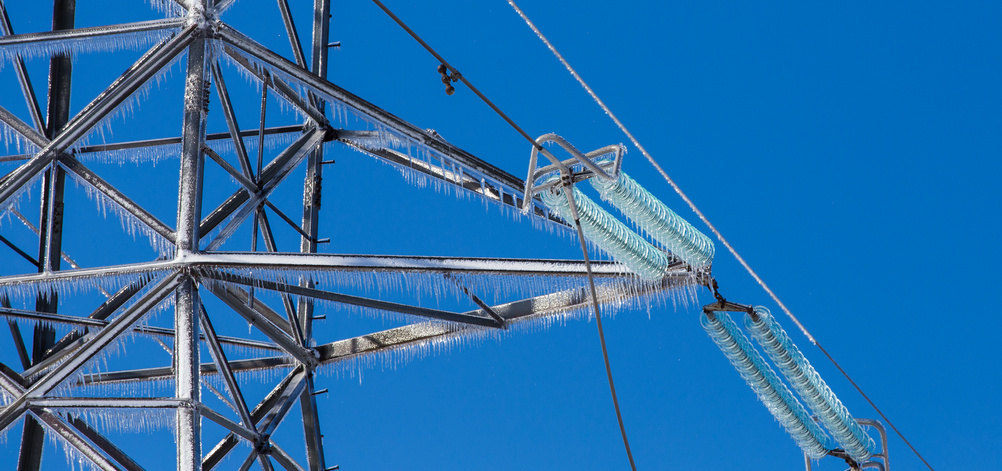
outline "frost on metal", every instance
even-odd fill
[[[204,12],[192,1],[148,0],[167,19],[0,38],[0,62],[54,56],[143,49],[175,39],[166,48],[194,43],[193,53],[164,48],[137,64],[97,97],[73,97],[91,103],[40,153],[43,140],[21,119],[7,113],[0,117],[5,176],[0,176],[0,232],[21,221],[45,248],[55,237],[89,237],[96,231],[63,229],[58,217],[24,216],[19,207],[32,192],[48,198],[37,182],[47,170],[60,169],[80,191],[63,191],[64,199],[87,197],[101,216],[118,218],[123,232],[153,249],[124,266],[104,261],[82,269],[65,254],[63,270],[0,275],[0,316],[22,329],[56,334],[45,359],[0,377],[0,417],[12,423],[33,412],[42,422],[48,439],[65,450],[68,469],[133,469],[93,446],[102,440],[79,439],[68,423],[86,423],[89,436],[112,438],[124,433],[172,432],[182,468],[207,455],[220,464],[242,449],[281,450],[269,432],[253,430],[256,425],[240,417],[248,433],[234,435],[235,453],[209,449],[200,426],[220,402],[230,418],[252,411],[270,419],[291,421],[311,411],[312,373],[358,376],[369,367],[394,368],[421,357],[591,317],[588,281],[581,261],[314,253],[340,249],[322,244],[327,222],[320,213],[319,171],[328,155],[348,147],[398,169],[408,183],[501,208],[507,217],[569,236],[568,225],[538,200],[522,201],[521,180],[449,143],[434,131],[420,129],[323,80],[235,33],[212,8],[243,8],[252,2],[211,2]],[[666,259],[653,279],[642,279],[618,262],[593,263],[598,300],[607,314],[692,304],[703,279],[683,265]],[[235,110],[260,103],[262,93],[286,113],[278,125],[268,122],[255,129],[261,114],[229,120],[219,94],[227,86],[181,70],[182,58],[195,55],[203,45],[207,69],[228,64],[258,87],[256,92],[227,91]],[[186,115],[169,124],[165,114],[154,126],[141,120],[161,110],[150,110],[148,96],[168,79],[185,86]],[[101,175],[109,166],[86,167],[91,163],[185,165],[182,179],[151,183],[141,179],[144,168],[117,167],[116,172],[137,176],[119,190]],[[284,209],[301,202],[304,210],[288,213],[292,225],[304,221],[300,231],[248,231],[247,220],[268,202]],[[181,157],[183,144],[201,144],[204,156],[193,146],[185,157],[212,158],[241,189],[219,204],[216,182],[201,180],[200,160]],[[160,191],[178,187],[178,214],[163,216],[129,199],[136,191]],[[311,463],[289,469],[326,469],[315,420],[303,420]],[[382,320],[396,328],[354,336],[312,321],[324,317],[351,322],[358,330]],[[112,131],[143,125],[156,135],[128,143]],[[197,237],[198,251],[176,250],[181,241]],[[258,153],[269,156],[259,172],[251,162]],[[240,396],[242,386],[259,384],[251,398]],[[245,402],[270,387],[272,393],[259,403]],[[27,397],[22,384],[42,384]],[[305,50],[327,50],[319,43]],[[89,247],[84,239],[71,247]],[[237,130],[234,120],[250,126]]]
[[[82,54],[113,52],[128,50],[145,50],[170,38],[178,32],[180,27],[167,28],[133,32],[104,34],[99,36],[71,37],[63,39],[45,39],[31,40],[30,35],[18,35],[26,40],[15,42],[5,42],[0,38],[0,58],[6,63],[11,63],[19,58],[28,61],[39,59],[47,59],[55,55],[63,55],[75,58]]]

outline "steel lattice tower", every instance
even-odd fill
[[[529,217],[545,224],[558,224],[538,201],[522,203],[523,181],[378,107],[326,80],[330,0],[315,0],[311,41],[301,42],[286,0],[278,1],[294,56],[289,60],[225,23],[222,14],[234,0],[153,0],[167,18],[97,27],[74,28],[75,0],[55,0],[52,32],[16,35],[6,9],[1,8],[3,74],[16,74],[28,112],[22,117],[0,102],[0,120],[10,166],[0,181],[0,206],[6,218],[33,226],[37,237],[37,252],[5,237],[4,258],[38,269],[0,275],[0,311],[9,320],[22,364],[0,367],[4,407],[0,412],[0,428],[7,429],[23,419],[21,437],[18,470],[39,469],[45,435],[56,438],[97,470],[143,469],[88,419],[88,411],[135,409],[169,411],[175,428],[178,470],[212,469],[242,441],[251,444],[251,453],[236,459],[247,467],[327,470],[315,399],[314,374],[319,367],[407,347],[505,327],[512,323],[580,310],[587,302],[581,261],[319,254],[320,196],[325,150],[338,145],[358,150],[434,183],[515,210],[531,205]],[[63,251],[64,196],[70,179],[122,219],[125,228],[151,240],[158,253],[141,262],[79,267]],[[184,83],[181,136],[95,144],[88,139],[157,79]],[[105,179],[92,163],[116,155],[166,154],[177,157],[180,178],[175,219],[166,219]],[[114,49],[117,37],[152,37],[152,47],[79,111],[71,114],[69,92],[74,73],[71,55],[89,44]],[[466,312],[452,312],[352,294],[315,283],[325,277],[396,280],[399,285],[438,284],[467,296],[477,307]],[[240,129],[222,68],[231,66],[260,85],[263,109],[269,96],[294,108],[297,123],[269,127],[262,118],[258,129]],[[314,327],[316,302],[349,308],[403,314],[425,319],[398,328],[342,339]],[[596,263],[600,302],[613,304],[695,283],[691,270],[680,262],[661,283],[640,284],[614,263]],[[155,335],[172,355],[172,366],[153,364],[119,368],[89,369],[116,341],[134,335]],[[561,281],[545,292],[493,306],[483,301],[484,280],[540,278]],[[280,371],[280,378],[258,404],[247,402],[236,377],[247,371]],[[297,462],[271,436],[281,422],[301,422],[307,450],[305,462]],[[44,114],[23,59],[44,49],[51,55]],[[237,183],[237,189],[215,206],[205,204],[206,166],[217,166]],[[205,307],[209,299],[253,326],[268,339],[218,334],[222,313]],[[292,186],[302,195],[302,217],[296,222],[273,203],[277,189]],[[296,230],[299,246],[279,247],[267,215],[269,211]],[[248,220],[254,227],[251,251],[222,250]],[[102,302],[80,301],[82,314],[59,312],[80,290],[103,291]],[[40,209],[37,224],[17,211],[20,198],[36,193]],[[202,395],[210,385],[236,412],[215,410]],[[222,440],[207,441],[199,426],[205,419],[227,430]],[[169,306],[170,327],[158,327],[147,322],[158,307]],[[225,117],[226,130],[207,132],[209,109]],[[250,348],[271,353],[234,360],[231,348]],[[138,392],[143,384],[171,386],[168,396]],[[16,322],[34,322],[33,341],[28,343]],[[263,162],[265,142],[281,147]],[[166,79],[164,72],[177,64],[184,73]],[[298,419],[287,414],[295,403],[303,413]],[[287,178],[295,171],[306,173],[302,180]],[[71,327],[59,336],[53,324]]]

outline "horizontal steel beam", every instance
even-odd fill
[[[147,381],[164,380],[173,378],[173,369],[169,367],[160,367],[89,374],[82,377],[79,384],[85,385],[108,384],[135,381]],[[235,373],[293,367],[299,364],[296,360],[288,356],[270,357],[241,360],[229,360],[230,369]],[[208,376],[220,374],[214,363],[201,363],[200,368],[200,376]]]
[[[185,24],[185,18],[169,18],[164,19],[91,27],[69,29],[11,35],[0,37],[0,49],[7,47],[13,47],[36,43],[52,41],[85,40],[110,35],[133,33],[165,29],[182,28]]]
[[[181,137],[171,137],[169,138],[163,138],[95,145],[82,146],[77,153],[81,154],[152,147],[168,145],[181,145]],[[303,133],[304,125],[291,125],[266,128],[264,134],[270,136],[281,134],[292,134],[298,137]],[[229,140],[231,137],[230,133],[214,133],[206,135],[205,141],[209,142]],[[258,136],[258,130],[243,130],[238,135],[243,138]]]
[[[245,252],[206,252],[188,256],[187,262],[201,267],[224,268],[238,268],[341,271],[346,270],[372,271],[481,273],[504,275],[586,276],[584,261],[497,258],[358,255]],[[624,267],[617,262],[592,262],[592,270],[595,276],[605,278],[624,278],[635,279],[634,275],[626,273]],[[688,273],[684,264],[678,262],[672,266],[669,276]]]
[[[378,353],[441,337],[471,332],[480,327],[434,322],[423,322],[321,345],[316,348],[320,364],[326,364],[354,357]],[[585,288],[557,292],[490,307],[494,311],[509,323],[555,315],[578,309],[587,309],[592,299]],[[606,284],[596,286],[599,303],[621,302],[631,298],[691,285],[693,281],[692,277],[679,275],[667,278],[658,283],[621,286]],[[82,379],[84,384],[103,384],[128,381],[144,381],[166,379],[172,374],[168,367],[93,374]],[[293,367],[298,363],[289,357],[268,357],[228,362],[232,371],[238,372]],[[202,375],[217,374],[216,367],[211,363],[202,363],[201,368]],[[465,313],[472,316],[487,316],[482,308]]]
[[[105,408],[128,409],[172,409],[184,406],[184,401],[170,398],[108,398],[102,397],[98,398],[76,397],[44,397],[28,399],[27,404],[31,407],[60,408]]]

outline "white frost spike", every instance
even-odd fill
[[[97,209],[105,219],[109,210],[119,219],[123,230],[135,240],[137,234],[141,234],[148,238],[152,247],[162,257],[173,257],[175,247],[172,241],[167,239],[147,225],[112,199],[72,171],[67,170],[65,173],[70,176],[78,188],[82,187],[90,200],[95,202]]]
[[[109,434],[106,432],[123,433],[138,433],[147,434],[161,430],[173,430],[175,426],[174,416],[176,412],[172,409],[148,408],[138,408],[72,408],[60,409],[64,414],[81,419],[104,436]]]
[[[77,158],[82,162],[113,163],[117,164],[130,163],[138,164],[147,162],[151,162],[154,166],[162,161],[179,158],[181,151],[181,147],[179,143],[154,146],[146,146],[124,149],[104,150],[108,147],[100,145],[89,147],[82,147],[78,149]]]
[[[97,465],[89,458],[74,446],[69,443],[60,435],[56,431],[49,427],[45,421],[39,419],[36,421],[45,427],[47,433],[44,434],[48,442],[51,447],[61,449],[65,455],[66,465],[64,469],[72,471],[102,471],[102,468]],[[30,413],[37,418],[37,414],[33,412],[28,412]]]
[[[0,228],[5,220],[10,221],[11,210],[15,211],[19,213],[20,204],[22,199],[26,194],[30,196],[31,192],[41,178],[44,172],[38,172],[35,176],[30,179],[27,183],[19,188],[5,201],[0,202]]]
[[[24,154],[32,154],[37,153],[40,149],[29,139],[2,121],[0,121],[0,136],[2,139],[4,147],[10,156]],[[13,147],[14,153],[10,153]]]
[[[266,134],[264,137],[264,149],[269,152],[280,148],[285,149],[303,135],[301,132],[289,132],[287,133]],[[235,154],[235,148],[232,139],[227,138],[225,139],[215,139],[207,142],[208,146],[221,155],[228,154]],[[248,155],[256,155],[258,147],[258,136],[253,136],[244,137],[243,140]]]
[[[117,291],[127,286],[147,281],[153,283],[168,271],[166,270],[150,270],[133,273],[99,274],[86,277],[79,277],[71,279],[37,280],[15,283],[5,282],[0,285],[0,294],[6,295],[14,303],[34,303],[34,299],[39,295],[47,295],[51,293],[59,293],[63,295],[73,295],[103,288],[109,291]]]
[[[27,42],[0,47],[0,57],[5,63],[14,61],[19,57],[26,61],[38,58],[48,58],[54,55],[69,55],[74,58],[80,54],[102,52],[113,52],[123,50],[144,50],[172,36],[178,32],[179,28],[167,28],[142,31],[57,40]]]
[[[182,17],[186,15],[185,9],[174,0],[146,0],[154,10],[163,13],[169,17]]]

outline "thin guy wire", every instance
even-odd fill
[[[578,234],[584,257],[600,339],[605,366],[618,422],[632,470],[637,471],[628,441],[615,389],[603,331],[595,286],[582,228],[576,210],[572,195],[568,193],[569,202],[577,227]],[[482,100],[488,105],[512,127],[536,148],[544,150],[542,146],[533,139],[527,133],[485,96],[453,67],[440,55],[379,0],[371,0],[379,7],[438,60],[444,65]]]
[[[932,467],[924,458],[852,379],[817,341],[800,321],[738,253],[716,228],[696,206],[622,123],[543,34],[519,7],[511,0],[506,0],[516,12],[587,92],[592,98],[641,152],[650,163],[670,185],[673,189],[687,204],[690,208],[721,242],[772,299],[805,335],[809,341],[821,350],[855,388],[931,471]]]
[[[582,227],[573,196],[573,186],[566,182],[563,189],[567,196],[570,210],[576,226],[585,264],[595,316],[605,367],[617,418],[625,448],[632,470],[637,471],[622,417],[609,361],[595,285],[590,261]]]

